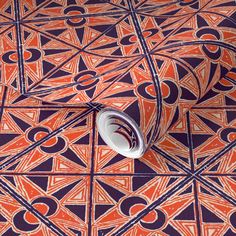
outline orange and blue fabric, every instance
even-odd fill
[[[0,236],[28,235],[129,236],[236,236],[236,53],[236,0],[7,0],[0,2]],[[128,158],[118,153],[106,144],[97,129],[96,116],[106,107],[125,113],[134,120],[142,133],[146,149],[144,155],[137,159]],[[134,134],[130,143],[131,147],[137,141]]]

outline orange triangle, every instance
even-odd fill
[[[220,211],[221,211],[222,215],[227,215],[235,208],[232,206],[230,206],[226,204],[215,202],[211,201],[211,203],[210,203],[212,207]]]
[[[14,143],[13,143],[5,148],[3,151],[8,151],[13,150],[22,149],[22,148],[30,145],[30,142],[27,141],[25,137],[22,137],[18,139],[15,139]]]
[[[163,207],[163,208],[167,213],[168,216],[170,216],[174,214],[189,201],[189,198],[185,199],[179,199],[179,200],[164,206]]]
[[[45,161],[45,156],[43,159],[42,157],[46,154],[43,154],[36,149],[35,149],[26,156],[21,163],[20,168],[21,171],[28,171],[30,167],[31,170],[36,163],[38,165],[39,160],[41,162]]]
[[[75,220],[75,217],[70,216],[65,210],[59,207],[59,211],[58,212],[54,217],[55,221],[56,219],[64,221],[70,221],[78,224],[79,223],[77,217]],[[68,212],[70,212],[69,209]],[[79,221],[82,222],[82,220]]]
[[[166,138],[164,140],[159,142],[158,146],[162,146],[170,150],[174,149],[178,148],[180,148],[176,146],[174,142],[170,141]]]
[[[130,177],[124,177],[126,176],[122,177],[117,176],[115,177],[111,176],[109,179],[109,183],[113,184],[111,185],[113,186],[117,186],[119,189],[124,190],[130,191],[131,187],[130,181]]]
[[[132,173],[133,171],[133,164],[132,160],[128,161],[127,161],[123,163],[119,163],[115,165],[112,166],[112,168],[110,168],[110,170],[106,172],[113,173]]]
[[[228,51],[224,50],[223,53],[222,60],[230,66],[234,64],[233,63],[231,59],[231,56]]]
[[[31,199],[32,199],[36,197],[36,196],[40,196],[43,194],[39,191],[38,191],[36,187],[35,188],[31,182],[30,183],[23,178],[20,179],[20,181],[22,186],[22,190],[23,189],[27,190],[27,193],[26,193],[30,200]]]
[[[19,211],[20,206],[18,205],[16,205],[16,206],[10,203],[11,199],[9,196],[8,201],[4,202],[5,201],[1,201],[1,210],[2,208],[6,209],[6,211],[10,213],[11,211],[12,215],[14,211],[15,213],[18,209]],[[6,222],[4,222],[4,225],[6,225]]]
[[[151,186],[149,183],[149,185],[145,191],[144,190],[144,195],[148,197],[151,200],[155,198],[157,198],[162,195],[162,193],[166,190],[162,187],[165,187],[163,183],[166,182],[167,178],[165,177],[160,177],[154,180],[156,181],[153,185],[153,180]]]
[[[73,192],[72,196],[68,197],[70,198],[65,201],[67,202],[72,201],[78,203],[85,203],[86,201],[87,194],[88,190],[87,185],[82,185],[80,186],[76,189],[77,190]]]
[[[194,48],[190,50],[187,52],[185,52],[185,54],[192,55],[202,55],[202,53],[199,47],[195,47],[197,48]]]
[[[44,126],[50,127],[52,130],[56,128],[57,128],[57,124],[60,119],[61,122],[61,113],[57,113],[53,115],[49,117],[50,118],[45,121],[47,122],[42,122]]]
[[[8,80],[12,78],[12,75],[16,68],[16,66],[14,65],[5,64],[4,67],[5,65],[5,71],[4,69],[5,75],[6,83],[8,83]]]
[[[28,45],[28,47],[38,47],[38,41],[39,43],[38,39],[38,36],[39,35],[35,34]]]
[[[64,133],[64,136],[68,138],[70,142],[72,142],[77,139],[78,139],[83,136],[89,131],[86,130],[81,130],[77,131],[73,131],[75,132],[71,131],[67,133]]]
[[[148,100],[143,100],[143,109],[145,117],[144,127],[145,129],[151,125],[150,122],[152,119],[153,121],[153,117],[156,113],[156,103],[147,101]]]
[[[150,199],[154,199],[153,198],[154,193],[156,196],[156,190],[157,186],[155,185],[151,185],[153,186],[150,186],[147,190],[142,193]]]
[[[64,183],[68,181],[68,177],[58,176],[60,177],[56,176],[51,176],[49,184],[48,188],[49,186],[49,188],[56,185],[62,185],[62,183]]]
[[[133,70],[133,74],[134,74],[133,78],[134,78],[137,84],[142,82],[145,81],[150,81],[151,79],[149,74],[145,73],[141,73],[137,70]]]
[[[118,209],[115,209],[110,212],[104,215],[104,217],[101,217],[100,223],[104,223],[114,221],[119,221],[117,220],[122,219],[124,222],[125,220],[124,216],[119,213]]]
[[[228,39],[230,38],[234,39],[235,37],[235,33],[233,32],[226,31],[222,31],[223,35],[224,35],[224,39]],[[227,41],[228,40],[226,40],[226,41]]]
[[[153,18],[149,17],[148,16],[148,20],[146,24],[146,28],[152,28],[150,29],[155,28],[156,28],[156,26],[153,22]]]
[[[4,37],[2,37],[2,41],[3,51],[9,51],[11,49],[15,50],[8,42],[6,38]]]
[[[203,147],[201,150],[201,152],[203,152],[211,150],[211,151],[214,150],[221,149],[226,146],[224,145],[226,144],[222,143],[217,137],[215,138],[214,138],[211,142],[204,146]]]
[[[64,161],[60,159],[56,158],[54,160],[55,171],[59,171],[74,172],[75,170],[75,166],[71,167],[71,165]],[[77,164],[76,169],[77,167],[76,171],[78,171]]]
[[[170,65],[169,65],[167,70],[166,71],[165,76],[164,74],[165,78],[170,78],[176,80],[176,70],[171,62]]]
[[[228,177],[224,178],[221,177],[221,180],[222,178],[224,182],[227,182],[226,186],[230,188],[231,188],[231,190],[235,192],[236,188],[236,185],[233,181],[233,180]]]
[[[179,220],[180,225],[182,223],[184,228],[185,228],[187,235],[191,235],[193,236],[197,235],[197,228],[196,223],[184,222],[183,223],[180,221]]]
[[[107,195],[107,194],[100,186],[96,181],[95,183],[95,189],[96,193],[94,197],[96,205],[97,204],[114,204],[113,200],[110,198],[111,197]]]
[[[203,229],[203,235],[208,236],[219,236],[219,232],[222,230],[223,224],[221,223],[217,223],[219,224],[207,224],[203,225],[205,224],[202,225]]]
[[[160,158],[161,157],[157,156],[157,154],[150,150],[142,157],[153,166],[155,167],[155,169],[163,170],[163,168],[160,164]]]

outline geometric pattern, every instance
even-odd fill
[[[235,27],[235,3],[229,0],[173,1],[159,0],[126,1],[120,0],[107,1],[73,0],[11,0],[0,3],[0,81],[0,235],[86,235],[90,236],[111,235],[170,235],[203,236],[214,235],[231,236],[236,235],[236,81],[235,48],[227,46],[235,43],[235,32],[228,30]],[[130,5],[134,8],[149,52],[152,58],[159,57],[162,52],[165,56],[181,55],[181,50],[186,51],[196,35],[191,31],[199,22],[206,27],[221,28],[225,45],[232,54],[222,49],[224,62],[235,66],[224,71],[219,82],[213,86],[203,85],[206,93],[182,116],[142,158],[136,160],[123,157],[110,149],[103,141],[97,131],[95,124],[96,113],[102,108],[98,103],[79,103],[73,76],[78,70],[90,71],[86,76],[99,76],[104,83],[96,88],[89,83],[83,98],[98,96],[106,87],[113,86],[109,78],[125,74],[127,70],[134,71],[145,70],[145,62],[142,45],[135,39],[135,29],[129,9]],[[155,64],[158,74],[168,60],[163,63]],[[180,41],[184,36],[186,45],[179,46]],[[206,49],[216,52],[218,45]],[[123,32],[124,40],[120,40],[119,32]],[[146,77],[151,75],[146,70]],[[159,30],[150,31],[153,27]],[[143,64],[143,69],[137,66]]]

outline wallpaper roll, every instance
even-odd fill
[[[207,19],[216,12],[213,6],[209,6],[213,12],[202,13],[193,17],[190,22],[176,29],[169,27],[172,34],[168,39],[163,39],[160,45],[148,52],[147,45],[152,40],[148,37],[141,40],[142,44],[142,49],[145,55],[143,59],[137,63],[130,69],[127,75],[117,81],[96,100],[109,108],[100,111],[97,118],[98,129],[105,142],[116,151],[125,156],[135,158],[141,157],[150,146],[152,144],[161,138],[166,131],[179,119],[225,75],[235,65],[235,28],[232,11],[229,14],[228,20],[218,19],[210,24]],[[140,23],[134,22],[139,39],[143,37],[142,27],[139,28]],[[166,24],[170,24],[174,21],[169,17]],[[148,33],[153,32],[156,28],[151,28]],[[145,23],[150,26],[150,21]],[[218,8],[218,14],[222,11]]]
[[[84,103],[89,104],[98,103],[104,106],[97,116],[97,125],[99,133],[105,142],[113,149],[126,157],[135,158],[141,157],[152,144],[160,139],[171,126],[179,119],[225,75],[230,69],[236,65],[235,60],[235,20],[234,10],[228,3],[222,9],[221,4],[229,1],[209,1],[206,8],[206,1],[200,1],[190,1],[177,3],[165,4],[161,8],[155,7],[149,9],[147,5],[135,12],[128,0],[130,10],[129,14],[114,27],[105,27],[106,22],[98,17],[96,23],[101,27],[106,28],[95,44],[88,45],[80,50],[73,59],[78,66],[73,68],[66,64],[62,66],[60,71],[51,74],[45,79],[39,79],[37,83],[23,94],[48,102],[64,104],[72,104]],[[196,10],[204,6],[206,10],[198,14]],[[9,61],[11,55],[5,55],[2,60]],[[45,63],[45,70],[51,65]],[[35,51],[29,51],[37,56]]]

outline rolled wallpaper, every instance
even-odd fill
[[[103,16],[97,17],[96,26],[89,26],[97,32],[103,30],[102,35],[97,38],[95,43],[88,44],[83,48],[83,42],[78,42],[78,47],[82,47],[74,58],[77,64],[77,68],[70,68],[70,64],[64,64],[58,71],[44,79],[38,78],[33,87],[26,84],[26,91],[17,88],[22,94],[53,103],[65,104],[103,104],[97,115],[97,128],[104,141],[113,149],[126,157],[135,158],[141,157],[151,145],[159,140],[165,132],[208,92],[235,64],[236,40],[235,24],[236,20],[235,11],[227,0],[215,1],[151,1],[156,3],[155,7],[151,7],[147,4],[137,9],[133,7],[128,0],[129,10],[127,15],[114,17],[114,21],[119,21],[115,26],[109,27]],[[81,21],[69,22],[72,27],[76,27],[77,34],[82,34],[82,25],[84,17]],[[11,53],[2,57],[3,61],[8,62],[12,60]],[[34,44],[30,52],[33,56],[37,58],[37,51]],[[43,71],[52,65],[44,63]],[[206,8],[200,14],[196,11],[201,8]],[[2,82],[8,86],[12,87],[12,83]],[[55,25],[46,26],[54,30]],[[65,56],[71,56],[65,49]],[[95,22],[87,22],[88,25]],[[109,21],[109,25],[115,23]],[[53,46],[47,45],[48,49]]]

